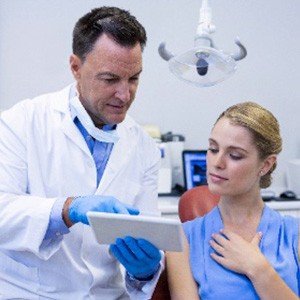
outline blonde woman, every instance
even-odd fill
[[[211,192],[220,195],[220,202],[212,211],[205,216],[183,224],[185,235],[185,251],[181,253],[167,253],[167,259],[169,280],[172,299],[210,299],[214,300],[239,299],[250,300],[254,299],[285,300],[299,299],[300,268],[299,263],[299,228],[298,219],[291,217],[284,217],[264,204],[259,189],[268,187],[271,183],[271,175],[276,166],[277,155],[281,151],[282,145],[278,122],[271,112],[253,102],[246,102],[232,106],[220,115],[213,127],[209,139],[207,159],[207,173],[208,185]]]

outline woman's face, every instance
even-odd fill
[[[211,191],[220,195],[235,196],[252,192],[250,191],[258,192],[260,187],[259,188],[260,173],[264,166],[264,162],[259,159],[258,151],[253,141],[251,133],[244,127],[237,125],[232,125],[228,118],[223,117],[217,122],[212,131],[209,140],[209,145],[207,155],[207,179],[209,187]]]

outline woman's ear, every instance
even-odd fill
[[[277,160],[277,155],[273,154],[271,155],[270,155],[264,160],[263,165],[259,174],[261,176],[263,176],[269,172],[272,168],[276,162]]]

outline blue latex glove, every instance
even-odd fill
[[[110,250],[125,268],[129,274],[133,275],[137,279],[142,280],[151,277],[158,270],[161,257],[160,251],[151,243],[144,239],[135,239],[129,236],[124,239],[118,238],[115,244],[110,245]]]
[[[88,211],[104,212],[113,213],[139,215],[139,210],[123,203],[111,196],[105,196],[93,195],[91,196],[86,196],[76,197],[71,203],[68,211],[70,220],[74,223],[81,222],[85,224],[89,225],[89,223],[86,215]]]

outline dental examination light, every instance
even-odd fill
[[[236,70],[236,61],[243,59],[247,54],[246,48],[240,42],[239,37],[234,40],[239,49],[236,53],[229,54],[222,51],[223,50],[216,49],[211,36],[215,31],[215,27],[211,22],[211,10],[208,0],[203,0],[200,10],[200,16],[195,38],[194,41],[194,48],[176,56],[167,50],[165,42],[163,42],[159,45],[158,52],[163,59],[169,62],[169,68],[171,72],[181,79],[187,82],[195,85],[199,87],[207,87],[212,86],[230,77]]]

